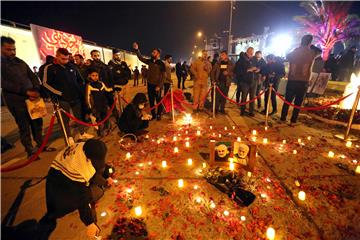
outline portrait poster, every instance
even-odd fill
[[[311,93],[315,83],[316,83],[316,82],[318,78],[319,74],[314,72],[311,72],[311,74],[309,80],[309,85],[307,91],[307,93]]]
[[[331,77],[331,73],[320,73],[318,78],[316,82],[312,91],[312,93],[317,93],[315,94],[323,95],[327,87],[328,81],[329,81]]]

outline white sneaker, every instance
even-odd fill
[[[94,135],[89,134],[85,132],[86,133],[80,134],[79,139],[81,139],[81,140],[94,138]]]
[[[68,137],[68,143],[71,145],[75,144],[75,142],[73,138],[74,137]]]

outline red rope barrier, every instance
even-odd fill
[[[170,94],[170,89],[162,98],[159,103],[158,103],[152,107],[150,108],[145,109],[145,111],[150,111],[156,108],[161,104],[162,104],[162,103],[167,95]]]
[[[32,155],[30,159],[29,159],[23,163],[16,165],[3,168],[1,166],[1,172],[8,172],[16,170],[26,166],[33,162],[39,155],[41,153],[48,142],[48,140],[52,132],[53,127],[55,122],[55,116],[53,115],[50,121],[50,123],[48,129],[48,130],[40,147],[36,152],[36,153]]]
[[[219,88],[220,87],[216,87],[218,92],[226,99],[232,103],[233,103],[239,106],[248,104],[249,103],[253,102],[257,100],[259,98],[264,94],[266,90],[265,90],[261,92],[260,93],[260,94],[253,99],[250,100],[246,102],[238,103],[235,101],[227,97]]]
[[[130,104],[129,103],[125,98],[121,96],[121,98],[126,104]]]
[[[110,117],[115,106],[116,102],[117,99],[115,97],[114,102],[107,114],[105,118],[101,121],[97,123],[92,124],[84,122],[78,119],[74,116],[67,112],[63,110],[62,110],[64,113],[66,115],[71,119],[78,123],[86,126],[91,127],[99,126],[105,123]]]
[[[190,103],[184,100],[183,101],[179,99],[175,96],[174,97],[175,99],[180,102],[184,104],[192,107],[196,105],[194,103]],[[206,102],[205,101],[207,97],[207,96],[211,90],[213,88],[209,88],[209,89],[206,94],[202,101],[202,102]]]
[[[288,104],[288,105],[301,110],[308,111],[321,110],[329,107],[333,105],[337,104],[342,101],[348,97],[354,93],[351,93],[346,96],[342,97],[337,100],[326,104],[318,107],[303,107],[293,104],[290,102],[286,101],[286,99],[282,96],[274,89],[273,89],[275,93],[284,103]]]

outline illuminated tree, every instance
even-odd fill
[[[348,12],[352,2],[342,2],[310,1],[308,2],[302,2],[300,6],[304,7],[308,14],[304,16],[296,16],[294,19],[303,25],[304,31],[314,36],[315,44],[319,44],[323,51],[323,59],[327,60],[330,53],[336,42],[343,41],[360,36],[360,18],[356,15],[349,15]]]

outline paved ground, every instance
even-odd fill
[[[169,115],[160,121],[151,121],[149,139],[125,149],[118,144],[119,136],[116,129],[104,139],[109,148],[108,159],[116,168],[117,184],[107,191],[97,206],[99,222],[103,237],[109,236],[119,216],[134,217],[134,206],[142,206],[143,217],[150,239],[265,239],[266,229],[270,226],[276,230],[276,239],[360,239],[360,176],[351,174],[357,164],[353,160],[360,161],[359,146],[355,142],[352,148],[346,148],[344,143],[333,138],[333,134],[342,131],[311,120],[301,115],[301,124],[295,127],[274,125],[266,131],[263,126],[264,117],[258,113],[254,118],[240,117],[238,109],[228,102],[226,115],[220,115],[215,119],[210,119],[211,113],[202,113],[193,115],[194,123],[188,128],[180,124],[183,115],[176,115],[178,122],[173,125]],[[239,207],[225,195],[206,182],[199,171],[206,160],[199,153],[207,153],[209,140],[215,132],[216,139],[223,141],[235,141],[238,136],[249,142],[253,128],[258,131],[257,139],[258,153],[256,168],[249,179],[245,170],[238,169],[247,183],[247,189],[256,194],[256,200],[248,207]],[[30,178],[35,182],[46,174],[50,163],[56,153],[42,153],[41,159],[24,168],[13,172],[2,174],[1,181],[2,194],[1,201],[2,221],[19,192],[21,185]],[[31,218],[39,219],[45,211],[44,181],[37,185],[27,189],[14,223],[15,225]],[[51,239],[86,239],[85,229],[76,212],[61,218]],[[16,148],[2,155],[3,162],[22,157],[21,148],[17,140]],[[2,130],[9,128],[6,132],[7,136],[16,133],[10,120],[2,116]],[[58,130],[56,135],[52,139],[52,145],[60,149],[64,145]],[[300,201],[296,196],[300,190],[306,191],[306,201]],[[130,88],[129,97],[133,91],[145,91],[144,87]],[[177,185],[180,178],[184,179],[184,188],[179,189]],[[164,195],[155,190],[161,186],[169,195]],[[168,165],[166,169],[161,168],[161,160],[166,160]],[[188,158],[193,158],[193,166],[187,166],[186,162]],[[130,160],[125,159],[126,152],[131,152],[132,156]],[[179,147],[179,154],[173,154],[174,146]],[[348,170],[337,167],[336,163],[342,163]],[[327,157],[330,150],[336,155],[332,158]],[[201,136],[194,135],[197,129],[201,129]],[[186,137],[190,143],[190,148],[185,147]],[[269,144],[262,143],[264,137],[268,138]],[[177,142],[171,141],[176,134],[178,138]],[[211,200],[215,204],[215,208],[210,207]],[[132,189],[133,193],[126,193],[128,188]],[[229,212],[228,216],[223,215],[225,210]],[[295,180],[301,185],[296,187]],[[217,137],[221,132],[222,138]],[[99,216],[104,212],[106,216]],[[284,139],[286,144],[281,145]]]

